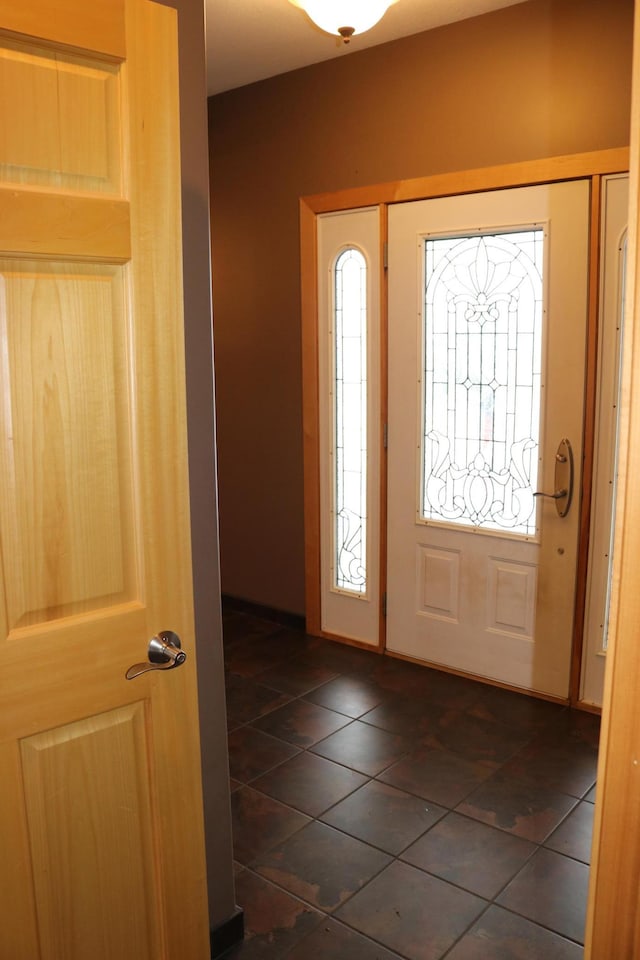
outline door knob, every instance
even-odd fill
[[[181,642],[179,636],[172,631],[161,631],[150,640],[148,650],[148,661],[135,664],[128,668],[125,675],[128,680],[134,679],[142,674],[150,671],[171,669],[180,666],[186,659],[186,654],[181,648]]]

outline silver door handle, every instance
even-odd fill
[[[148,650],[148,661],[135,664],[128,668],[125,675],[126,679],[131,680],[147,672],[157,670],[165,670],[180,666],[186,659],[186,653],[181,650],[181,642],[179,636],[172,631],[161,631],[150,640]]]

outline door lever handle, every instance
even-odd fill
[[[157,670],[167,670],[180,666],[186,659],[186,654],[181,648],[181,642],[179,636],[172,631],[161,631],[150,640],[148,650],[148,661],[135,664],[128,668],[125,675],[127,680],[133,679],[144,673]]]
[[[561,489],[553,493],[548,493],[540,491],[534,492],[532,496],[536,497],[540,496],[550,498],[556,500],[562,499],[568,495],[568,489]]]
[[[555,501],[558,517],[565,518],[571,506],[574,482],[574,464],[572,447],[570,441],[564,437],[559,444],[555,456],[554,493],[538,491],[533,494],[534,497],[545,497]]]

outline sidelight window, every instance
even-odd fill
[[[367,264],[364,256],[357,248],[348,248],[337,257],[334,270],[334,336],[333,341],[334,363],[334,488],[333,492],[334,540],[334,587],[361,594],[366,592],[367,582],[366,556],[367,512]]]

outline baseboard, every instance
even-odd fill
[[[242,908],[236,908],[236,912],[228,919],[210,931],[210,942],[211,960],[216,960],[221,957],[236,945],[242,942],[244,935],[244,912]]]
[[[221,599],[223,614],[227,614],[235,612],[248,614],[261,619],[267,620],[292,629],[305,630],[306,625],[305,616],[277,609],[269,606],[223,594]]]

